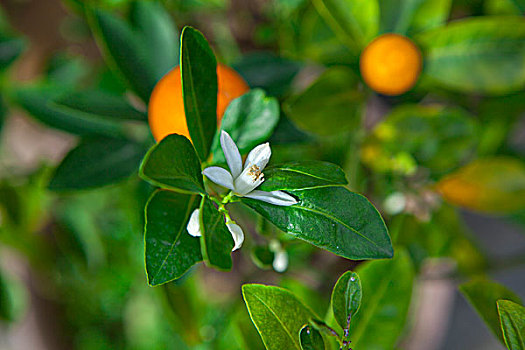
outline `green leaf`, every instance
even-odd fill
[[[498,300],[497,303],[498,312],[504,339],[506,345],[509,350],[525,350],[525,307],[508,300]]]
[[[148,280],[149,285],[153,286],[165,283],[181,277],[190,267],[202,260],[200,241],[198,237],[193,237],[187,233],[187,225],[191,214],[199,205],[198,197],[194,195],[187,195],[164,190],[157,190],[151,197],[146,205],[145,212],[146,217],[145,234],[145,261]]]
[[[370,40],[376,36],[378,32],[380,11],[378,1],[374,0],[313,0],[312,2],[321,16],[346,45],[354,49],[359,49],[365,46]]]
[[[154,75],[159,79],[176,66],[179,65],[179,33],[177,28],[170,15],[160,2],[152,1],[134,1],[131,6],[130,13],[130,17],[131,23],[140,41],[143,48],[148,54],[148,58],[151,63]]]
[[[12,322],[20,319],[22,315],[27,307],[27,298],[28,300],[27,292],[24,285],[18,280],[6,274],[0,269],[0,321]]]
[[[124,125],[118,121],[107,118],[102,116],[98,116],[82,111],[61,108],[54,104],[53,100],[57,98],[61,92],[54,89],[46,88],[25,88],[16,91],[14,97],[15,101],[30,114],[38,120],[49,126],[65,131],[83,136],[86,135],[101,135],[113,137],[120,137],[125,136]]]
[[[299,334],[304,325],[309,323],[309,320],[315,316],[312,311],[305,306],[289,291],[279,287],[256,284],[244,284],[242,288],[243,297],[251,318],[263,340],[267,350],[285,350],[292,349],[301,350]]]
[[[264,170],[265,181],[261,184],[260,189],[264,191],[285,190],[302,190],[323,187],[346,185],[348,182],[342,169],[338,166],[331,163],[320,161],[297,161],[269,167]]]
[[[23,51],[25,47],[25,43],[23,39],[10,37],[0,34],[0,70],[3,70],[7,68],[20,56]]]
[[[82,139],[78,145],[66,155],[56,170],[48,186],[50,190],[57,191],[75,190],[93,188],[115,183],[128,177],[137,171],[145,151],[143,146],[127,140],[117,139],[101,137]]]
[[[426,106],[406,104],[393,109],[374,129],[367,139],[361,151],[361,157],[366,164],[378,172],[392,172],[404,174],[410,174],[414,172],[417,166],[428,168],[434,173],[441,174],[451,170],[468,160],[474,153],[478,143],[479,125],[474,117],[465,111],[458,108],[439,106]]]
[[[283,231],[293,235],[323,249],[349,259],[369,259],[390,258],[394,255],[390,238],[383,220],[373,205],[363,196],[352,192],[342,187],[328,187],[308,190],[288,191],[298,199],[299,203],[288,207],[277,206],[257,200],[246,198],[241,198],[242,202],[256,211]]]
[[[149,101],[150,95],[157,81],[162,77],[158,75],[158,68],[154,66],[153,62],[150,58],[158,53],[148,53],[148,47],[134,31],[129,24],[120,18],[106,11],[96,9],[88,13],[89,22],[97,40],[97,42],[110,66],[128,85],[145,102]]]
[[[124,97],[97,90],[90,90],[63,95],[57,98],[54,102],[57,107],[61,107],[63,112],[79,113],[83,112],[92,115],[124,120],[147,120],[147,114],[139,111],[133,107],[126,101]]]
[[[300,331],[299,335],[301,348],[303,350],[324,350],[325,348],[324,342],[322,337],[319,331],[309,325],[305,325]]]
[[[422,4],[425,0],[380,0],[380,33],[391,33],[406,34],[415,12]]]
[[[493,94],[501,94],[522,89],[525,85],[525,46],[523,42],[525,38],[525,18],[516,16],[510,17],[474,17],[456,21],[446,26],[423,33],[416,37],[417,41],[423,49],[425,60],[424,74],[437,84],[450,89],[462,92]]]
[[[253,262],[258,268],[263,269],[271,269],[274,259],[275,255],[273,251],[271,251],[267,245],[257,245],[252,248],[250,256],[251,256]]]
[[[246,81],[251,88],[261,88],[271,96],[281,96],[286,93],[294,78],[301,68],[300,63],[288,60],[288,59],[276,56],[270,52],[255,52],[243,56],[240,60],[232,66]]]
[[[502,156],[476,160],[441,179],[437,185],[437,189],[448,202],[475,211],[496,214],[506,214],[515,213],[525,209],[525,164],[518,159]]]
[[[228,132],[237,145],[241,154],[245,154],[259,144],[268,139],[271,135],[279,120],[279,105],[276,99],[271,97],[266,97],[265,93],[259,89],[255,89],[232,101],[227,108],[222,120],[220,129]],[[213,141],[212,150],[214,162],[218,163],[225,162],[225,158],[220,143],[220,133],[217,133]]]
[[[207,265],[221,270],[228,271],[232,269],[232,263],[231,252],[234,246],[234,242],[232,236],[225,223],[225,217],[214,205],[212,201],[204,197],[201,203],[200,210],[201,240],[201,249],[204,260]]]
[[[352,319],[350,327],[349,338],[352,342],[352,347],[356,349],[394,349],[398,339],[404,330],[410,304],[415,273],[412,263],[407,253],[401,249],[397,249],[394,259],[390,260],[370,262],[360,266],[357,270],[361,280],[362,288],[362,300],[360,310]]]
[[[339,278],[332,292],[331,301],[334,317],[342,329],[349,329],[351,320],[359,309],[362,297],[362,290],[360,278],[357,273],[351,271],[347,271]]]
[[[213,52],[204,36],[198,31],[191,27],[185,27],[182,32],[181,41],[181,67],[182,87],[186,119],[189,132],[197,153],[202,161],[206,161],[210,152],[211,145],[217,128],[217,78],[216,69],[217,63]]]
[[[191,143],[186,137],[175,134],[170,134],[152,147],[145,156],[140,168],[140,175],[142,178],[156,186],[182,192],[205,193],[200,163],[194,148]]]
[[[410,32],[419,32],[441,26],[447,21],[450,11],[452,0],[423,0],[421,4],[417,9],[412,17],[412,21],[410,27]]]
[[[332,67],[323,73],[316,81],[300,94],[289,99],[285,103],[284,108],[287,115],[299,128],[312,133],[327,136],[351,130],[359,126],[361,122],[361,114],[362,104],[364,97],[363,93],[357,88],[358,80],[357,76],[349,68],[343,67]]]
[[[502,285],[498,283],[482,279],[477,279],[461,285],[460,284],[459,289],[485,322],[498,339],[504,344],[504,341],[498,313],[497,300],[504,299],[516,302],[521,304],[520,298],[514,293]]]

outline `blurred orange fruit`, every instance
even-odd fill
[[[165,75],[156,85],[151,95],[148,107],[148,119],[150,128],[153,135],[157,142],[161,140],[168,135],[174,133],[182,135],[190,138],[189,132],[187,126],[182,93],[180,67],[179,65]],[[217,66],[218,90],[217,101],[217,119],[219,123],[227,107],[232,100],[246,93],[249,89],[248,85],[240,75],[232,69],[219,63]]]
[[[369,87],[379,93],[387,95],[399,95],[409,90],[416,82],[419,76],[422,65],[422,57],[419,49],[411,40],[404,36],[398,34],[388,33],[375,38],[363,51],[360,58],[360,69],[363,79]]]

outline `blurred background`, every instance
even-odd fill
[[[156,288],[148,287],[144,270],[143,207],[152,189],[136,175],[142,156],[153,141],[145,123],[133,121],[117,129],[112,123],[93,124],[93,129],[105,130],[103,136],[86,129],[86,121],[78,114],[71,114],[81,122],[68,121],[68,111],[54,109],[48,102],[67,91],[99,90],[123,97],[139,112],[144,113],[148,100],[134,94],[119,80],[96,44],[82,0],[2,0],[0,18],[0,303],[0,349],[263,349],[262,343],[241,300],[240,285],[249,281],[281,285],[294,291],[317,312],[324,316],[332,286],[340,274],[358,264],[287,237],[273,228],[253,226],[252,214],[241,210],[236,213],[258,242],[268,242],[276,237],[287,250],[289,265],[286,273],[277,273],[248,248],[234,254],[234,270],[220,273],[199,265],[179,280]],[[471,161],[488,157],[503,157],[522,164],[525,154],[525,93],[522,82],[513,83],[493,91],[485,80],[461,85],[432,79],[432,75],[455,74],[453,70],[432,71],[435,65],[446,66],[448,61],[431,62],[431,48],[423,49],[424,75],[412,90],[399,96],[387,96],[370,90],[360,79],[358,54],[349,49],[313,4],[305,0],[167,0],[160,2],[178,29],[190,24],[203,32],[214,48],[219,61],[234,67],[252,87],[260,87],[282,102],[281,120],[271,140],[275,162],[298,159],[321,159],[343,165],[353,188],[364,193],[384,214],[392,236],[409,250],[418,271],[407,325],[398,345],[403,349],[504,349],[458,290],[457,285],[480,273],[500,282],[525,299],[525,175],[516,170],[516,177],[497,178],[497,183],[517,183],[498,201],[517,204],[503,211],[439,195],[434,184]],[[125,163],[115,158],[103,169],[108,178],[85,185],[75,183],[76,172],[58,179],[57,165],[81,142],[124,131],[135,147]],[[360,133],[353,133],[356,122],[342,123],[343,135],[333,131],[342,125],[326,119],[327,128],[316,134],[318,115],[304,116],[305,111],[312,110],[319,92],[311,89],[313,105],[304,104],[307,90],[332,69],[342,69],[349,78],[340,85],[324,76],[328,89],[351,91],[329,110],[360,116]],[[523,20],[522,2],[497,0],[441,1],[447,12],[433,27],[470,17],[509,16]],[[494,71],[506,76],[521,76],[525,66],[524,37],[516,34],[512,59],[488,58]],[[99,0],[90,5],[125,18],[131,0]],[[442,121],[419,125],[409,118],[427,113]],[[386,140],[380,136],[390,128],[399,130],[398,139]],[[99,156],[94,152],[89,166],[98,166]],[[417,34],[415,25],[405,32],[410,37]],[[488,87],[482,92],[476,86]]]

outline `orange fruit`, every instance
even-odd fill
[[[422,57],[419,48],[407,37],[397,34],[388,33],[375,38],[363,51],[360,58],[360,68],[361,74],[364,80],[369,87],[379,93],[387,95],[399,95],[409,90],[416,82],[419,76],[422,65]]]
[[[177,66],[165,75],[155,86],[148,105],[148,119],[150,128],[153,135],[157,142],[161,140],[168,135],[174,133],[182,135],[190,138],[189,132],[187,126],[182,93],[180,67]],[[217,104],[217,119],[219,124],[228,105],[231,101],[247,92],[249,88],[245,81],[236,71],[222,64],[217,64],[218,87]]]

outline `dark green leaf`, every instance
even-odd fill
[[[300,64],[275,55],[269,52],[259,52],[248,54],[242,57],[240,61],[233,65],[233,66],[246,81],[251,88],[263,88],[270,96],[282,96],[288,89],[293,79],[300,70]]]
[[[263,340],[265,345],[268,350],[289,350],[287,349],[301,350],[299,337],[299,333],[303,326],[308,323],[311,318],[315,316],[312,311],[302,304],[290,291],[278,287],[255,284],[246,284],[242,286],[243,296],[251,318]]]
[[[20,55],[23,51],[25,47],[25,43],[22,39],[18,38],[8,37],[0,34],[0,70],[4,70],[14,62]]]
[[[353,317],[350,326],[349,338],[352,342],[352,347],[356,349],[394,349],[398,339],[404,330],[410,304],[415,273],[412,263],[407,253],[403,250],[397,250],[394,259],[390,260],[369,262],[359,267],[357,271],[360,277],[362,285],[362,299],[360,311]]]
[[[59,108],[52,102],[61,92],[45,88],[27,88],[16,91],[15,96],[15,101],[31,115],[40,121],[52,127],[72,133],[80,135],[100,135],[117,137],[125,135],[123,123],[100,116],[96,116],[82,111],[66,110]]]
[[[256,266],[262,269],[271,269],[274,259],[274,253],[270,250],[268,246],[257,245],[252,248],[251,252],[251,256],[252,260]]]
[[[338,280],[332,292],[331,301],[334,317],[342,329],[349,329],[350,323],[352,318],[358,311],[361,303],[362,295],[362,289],[360,279],[356,272],[346,271]]]
[[[124,97],[104,92],[100,90],[92,90],[69,94],[61,96],[54,101],[57,107],[62,107],[64,112],[76,113],[81,112],[94,115],[117,119],[128,120],[147,120],[146,113],[138,111],[127,102]]]
[[[498,313],[497,302],[498,300],[503,299],[509,300],[521,304],[520,298],[514,293],[502,285],[488,280],[479,279],[460,285],[459,289],[483,319],[491,330],[504,345],[505,342],[503,336]]]
[[[259,189],[266,191],[281,190],[301,190],[332,186],[345,185],[348,183],[345,175],[342,169],[338,166],[331,163],[319,161],[298,161],[269,167],[264,170],[265,180]]]
[[[325,348],[324,342],[322,337],[319,331],[309,325],[305,325],[300,331],[299,335],[301,348],[303,350],[324,350]]]
[[[140,176],[149,182],[157,186],[182,192],[187,191],[195,193],[205,193],[201,171],[201,166],[194,148],[191,143],[186,137],[172,133],[163,139],[149,150],[144,159],[140,168]]]
[[[148,282],[151,286],[162,284],[181,277],[190,267],[202,260],[200,242],[199,238],[190,236],[187,230],[187,226],[190,214],[198,207],[200,197],[188,195],[162,190],[158,190],[152,195],[145,208],[146,219],[145,234],[145,259]]]
[[[270,137],[279,120],[279,105],[276,99],[271,97],[266,97],[265,93],[259,89],[255,89],[234,100],[229,104],[222,120],[220,129],[228,132],[237,145],[241,154],[245,154],[253,148]],[[213,159],[215,163],[225,162],[225,158],[220,143],[220,133],[217,133],[212,146]]]
[[[225,223],[225,217],[214,205],[212,201],[204,197],[200,207],[201,239],[201,245],[202,255],[206,264],[215,268],[226,271],[231,270],[232,266],[231,252],[234,246],[234,242],[232,236]]]
[[[358,80],[357,76],[348,68],[344,67],[333,67],[324,72],[316,81],[300,94],[287,100],[284,107],[289,118],[300,128],[311,133],[328,136],[354,129],[360,125],[361,121],[361,109],[364,96],[362,92],[357,88]]]
[[[418,32],[438,27],[446,23],[450,11],[452,0],[423,0],[422,4],[416,10],[412,18],[412,22],[410,26],[410,32]]]
[[[217,78],[216,69],[217,63],[213,52],[204,36],[198,31],[191,27],[185,27],[182,32],[181,41],[181,65],[182,87],[186,119],[189,132],[197,153],[202,161],[206,161],[210,152],[211,145],[217,128]]]
[[[406,34],[408,28],[416,10],[420,7],[425,0],[380,0],[380,33],[392,33]]]
[[[133,1],[130,15],[131,21],[143,47],[148,52],[148,58],[151,63],[156,77],[159,78],[166,74],[171,69],[179,64],[179,33],[172,19],[169,14],[160,2],[152,1]]]
[[[313,3],[319,13],[336,34],[340,37],[341,41],[351,48],[356,49],[364,47],[370,40],[376,36],[378,32],[380,11],[378,1],[376,0],[360,0],[356,1],[340,0],[312,0]]]
[[[153,63],[150,59],[150,55],[146,46],[139,36],[135,33],[128,23],[108,12],[97,9],[89,14],[90,24],[96,36],[99,45],[111,67],[120,75],[133,91],[135,91],[144,102],[148,101],[151,93],[156,83],[161,77]],[[150,53],[153,55],[157,53]]]
[[[473,17],[457,21],[445,26],[423,33],[416,38],[424,52],[425,62],[424,73],[436,83],[450,89],[466,92],[471,92],[493,94],[501,94],[522,89],[525,85],[525,46],[523,42],[525,38],[525,18],[516,16],[510,17]]]
[[[390,238],[383,220],[373,205],[363,196],[352,192],[342,187],[327,187],[318,189],[291,191],[289,192],[298,198],[299,204],[287,207],[277,206],[249,198],[242,198],[241,201],[256,211],[283,231],[302,239],[318,247],[325,249],[343,257],[351,259],[367,259],[390,258],[394,255]]]
[[[128,177],[137,171],[145,151],[143,146],[127,140],[98,137],[96,138],[88,138],[81,140],[80,144],[68,153],[56,170],[49,184],[49,189],[57,191],[85,189],[98,187],[117,182]]]
[[[525,350],[525,307],[508,300],[497,300],[497,306],[499,315],[504,339],[506,345],[509,350]]]

